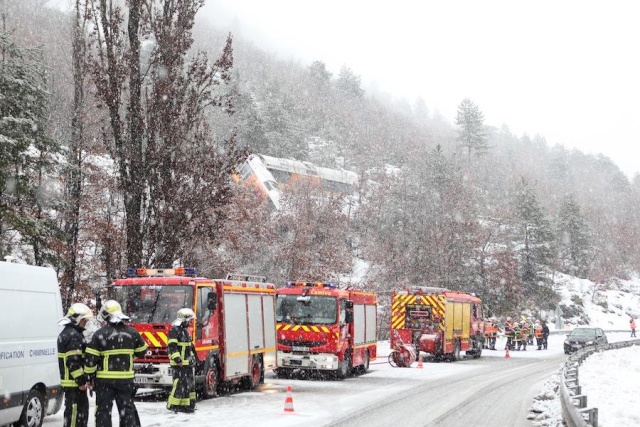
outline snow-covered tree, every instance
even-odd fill
[[[553,264],[555,252],[555,238],[550,224],[539,201],[534,189],[526,179],[522,178],[516,187],[514,194],[514,217],[513,240],[515,244],[515,251],[518,255],[519,261],[520,277],[524,287],[525,296],[532,298],[539,302],[543,301],[549,294],[547,285],[549,273]]]
[[[478,155],[484,154],[488,150],[488,145],[486,136],[486,132],[484,128],[484,115],[476,104],[466,97],[458,107],[457,115],[455,119],[455,124],[459,127],[458,134],[458,140],[466,150],[470,158],[473,151]]]
[[[563,272],[582,278],[587,277],[591,255],[590,231],[582,214],[579,206],[576,202],[573,196],[566,196],[562,203],[558,217],[557,233],[558,239],[558,257]]]
[[[50,177],[57,165],[58,142],[49,137],[46,131],[49,108],[49,94],[46,89],[47,72],[41,49],[24,47],[14,42],[8,33],[0,30],[0,258],[14,251],[37,265],[59,263],[59,243],[61,236],[53,218],[53,211],[59,202],[59,197]]]

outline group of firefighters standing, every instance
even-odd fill
[[[499,333],[503,333],[506,338],[505,350],[526,351],[528,345],[536,345],[538,350],[547,350],[547,340],[549,333],[549,329],[545,321],[536,320],[532,323],[523,316],[520,321],[513,320],[511,317],[507,317],[501,328],[498,324],[497,319],[493,318],[489,319],[485,324],[485,338],[486,348],[492,350],[496,350],[496,342]]]
[[[64,427],[87,427],[90,407],[87,392],[96,393],[95,427],[112,427],[111,413],[114,399],[120,415],[120,427],[140,427],[140,421],[133,400],[135,392],[134,381],[133,359],[144,355],[147,350],[147,345],[136,330],[125,322],[131,319],[123,313],[118,301],[110,300],[102,305],[97,317],[102,324],[89,341],[85,341],[84,332],[88,322],[94,317],[90,308],[81,302],[71,305],[65,317],[58,322],[64,327],[58,337],[57,346],[61,384],[65,393]],[[173,368],[173,385],[166,407],[175,412],[193,413],[195,406],[195,393],[192,364],[195,357],[195,352],[187,327],[195,315],[191,309],[185,308],[179,310],[168,336],[168,348],[170,363]]]

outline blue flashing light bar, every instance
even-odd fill
[[[292,281],[286,281],[284,286],[288,288],[299,287],[322,287],[334,289],[338,288],[338,284],[331,282],[324,283],[322,282],[312,282]]]

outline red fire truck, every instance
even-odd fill
[[[230,274],[226,279],[211,279],[197,276],[194,268],[155,269],[139,268],[129,270],[126,278],[116,280],[107,288],[107,298],[117,300],[149,347],[145,356],[134,361],[135,383],[140,388],[170,389],[173,381],[167,351],[167,337],[178,310],[185,307],[194,310],[196,317],[189,328],[198,359],[195,364],[196,389],[203,397],[214,397],[220,392],[236,385],[251,389],[263,382],[265,370],[271,370],[276,367],[275,316],[275,286],[265,282],[262,277]]]
[[[475,295],[439,288],[418,286],[392,292],[391,332],[390,336],[392,349],[402,349],[405,345],[413,346],[416,352],[425,352],[437,359],[461,360],[461,351],[475,358],[481,357],[484,340],[484,323],[482,301]],[[401,366],[408,366],[412,361],[407,358],[402,358],[402,351],[396,353],[400,358],[391,362]]]
[[[368,371],[370,361],[376,359],[377,345],[377,294],[354,290],[340,289],[336,284],[317,282],[286,282],[285,287],[276,290],[277,352],[277,365],[276,374],[280,377],[288,377],[295,373],[303,375],[314,373],[329,373],[340,379],[347,377],[354,369],[362,373]]]

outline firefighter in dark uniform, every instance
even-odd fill
[[[514,350],[514,336],[515,338],[514,329],[514,325],[512,320],[511,317],[507,317],[506,324],[505,322],[504,328],[504,332],[505,336],[507,339],[505,350]]]
[[[521,340],[522,340],[520,324],[516,321],[513,326],[513,344],[514,348],[516,351],[520,351],[521,349],[522,344]]]
[[[134,357],[142,357],[148,349],[137,330],[123,323],[130,318],[123,314],[119,302],[109,299],[100,309],[99,318],[105,322],[104,326],[95,332],[91,341],[86,350],[86,372],[95,376],[96,405],[95,422],[96,427],[112,427],[111,412],[114,399],[118,408],[121,427],[139,427],[139,421],[133,400],[134,388],[134,378],[133,363]]]
[[[89,378],[84,371],[85,366],[84,351],[86,346],[83,333],[85,326],[89,319],[93,318],[93,313],[89,307],[81,303],[76,303],[70,306],[65,317],[57,323],[64,327],[58,336],[57,343],[58,361],[62,387],[64,391],[65,405],[63,427],[86,427],[88,423],[89,403],[87,395],[87,390],[89,386]]]
[[[173,385],[167,403],[167,408],[175,412],[193,413],[195,409],[195,403],[196,395],[194,385],[194,378],[193,363],[195,356],[192,340],[188,330],[189,325],[195,316],[194,312],[188,308],[183,308],[178,311],[176,319],[168,335],[168,353],[173,373]]]

